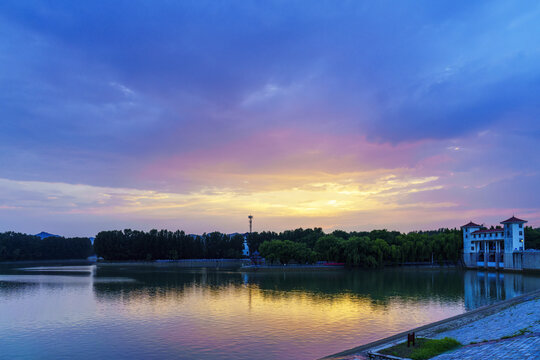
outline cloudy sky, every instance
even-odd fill
[[[470,220],[491,225],[515,214],[540,227],[540,3],[536,1],[156,1],[5,1],[0,2],[0,229],[36,233],[42,230],[67,235],[94,235],[101,229],[183,229],[191,233],[247,231],[247,214],[253,214],[255,231],[320,226],[325,229],[366,230],[377,228],[408,230],[461,226]]]

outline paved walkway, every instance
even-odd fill
[[[451,352],[434,357],[433,360],[482,359],[507,359],[540,360],[540,300],[539,298],[515,305],[496,313],[462,326],[444,331],[438,330],[424,332],[418,335],[439,339],[445,337],[451,337],[456,339],[466,346]]]
[[[439,339],[445,337],[450,337],[455,339],[465,345],[474,342],[478,343],[487,340],[497,340],[504,337],[533,332],[540,332],[540,298],[529,301],[512,306],[497,313],[487,316],[465,325],[443,331],[444,327],[421,332],[417,335],[424,337]]]
[[[465,346],[456,350],[435,357],[430,360],[475,360],[479,359],[504,360],[510,359],[529,360],[536,360],[540,359],[540,332],[534,334],[522,335],[517,337],[477,344]]]
[[[465,346],[433,358],[431,360],[450,360],[502,359],[540,360],[540,296],[539,291],[520,299],[486,309],[464,316],[459,316],[455,319],[422,329],[417,329],[417,336],[438,339],[446,337],[454,338]],[[336,356],[332,360],[356,360],[367,359],[367,350],[375,351],[383,347],[387,347],[402,341],[394,338],[384,343],[362,346],[357,352],[342,356]]]

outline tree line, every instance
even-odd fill
[[[375,230],[368,232],[347,232],[338,230],[325,234],[321,228],[305,229],[299,228],[278,233],[269,231],[257,232],[247,235],[247,243],[251,253],[258,251],[268,262],[286,264],[293,262],[304,264],[324,261],[344,263],[350,266],[373,267],[410,262],[459,262],[463,245],[462,232],[456,229],[444,229],[403,233],[397,231]],[[238,234],[230,235],[218,232],[200,235],[190,235],[182,231],[152,230],[148,232],[127,229],[122,231],[102,231],[97,235],[93,246],[88,238],[74,238],[50,237],[42,240],[36,236],[12,232],[0,233],[0,261],[13,260],[78,259],[84,259],[93,253],[107,260],[203,259],[226,258],[243,258],[243,249],[244,235]],[[540,249],[540,229],[527,226],[525,230],[526,249]]]
[[[77,237],[72,238],[56,237],[49,237],[42,239],[37,236],[13,232],[0,233],[0,261],[37,260],[77,259],[85,259],[93,253],[92,245],[89,238]]]
[[[524,231],[525,239],[525,249],[540,249],[540,228],[533,228],[530,226],[526,226]]]
[[[269,232],[253,233],[247,238],[250,250],[260,250],[260,255],[270,262],[286,264],[292,261],[299,263],[313,263],[317,261],[326,261],[344,263],[350,266],[373,267],[403,263],[419,262],[456,263],[460,260],[463,247],[463,238],[462,231],[457,229],[442,229],[431,231],[422,231],[402,233],[396,231],[376,230],[369,232],[348,232],[337,230],[329,234],[325,234],[320,227],[312,229],[298,229],[281,233]],[[525,227],[525,234],[526,249],[540,249],[540,228]]]
[[[286,264],[292,261],[299,263],[312,263],[316,261],[326,261],[344,263],[350,266],[371,267],[410,262],[451,262],[455,263],[459,261],[463,243],[461,231],[456,229],[441,229],[436,231],[401,233],[396,231],[376,230],[369,232],[347,232],[338,230],[326,235],[319,227],[314,229],[298,229],[281,233],[264,232],[251,234],[248,238],[250,249],[258,246],[259,253],[268,261]]]
[[[217,232],[200,235],[190,235],[182,231],[173,232],[166,230],[152,230],[148,232],[127,229],[123,231],[102,231],[95,237],[94,246],[96,254],[106,260],[144,260],[167,259],[171,260],[186,259],[207,259],[230,258],[241,258],[242,256],[244,238],[241,234],[229,235]]]

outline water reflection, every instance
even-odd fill
[[[491,304],[497,301],[514,297],[540,288],[540,277],[527,274],[495,272],[477,271],[467,271],[464,276],[465,302],[465,309],[470,310],[483,306]]]
[[[0,319],[0,338],[5,340],[0,346],[3,354],[9,357],[36,358],[70,358],[76,353],[80,359],[106,358],[128,359],[135,358],[226,359],[271,359],[280,358],[313,359],[450,316],[540,287],[540,277],[509,273],[500,274],[450,269],[388,269],[373,271],[350,271],[249,273],[203,269],[189,270],[175,268],[142,266],[98,266],[88,273],[82,268],[0,269]],[[54,333],[54,347],[49,340]]]
[[[98,269],[96,277],[111,277],[128,276],[136,281],[128,284],[115,284],[103,283],[93,285],[97,298],[115,296],[118,292],[127,297],[140,294],[141,289],[149,289],[163,294],[169,291],[183,291],[194,286],[205,287],[214,292],[219,293],[220,289],[232,287],[254,287],[260,290],[264,296],[293,297],[300,293],[315,298],[331,299],[344,295],[368,299],[375,304],[385,305],[396,296],[405,301],[430,300],[442,302],[454,302],[463,298],[464,286],[463,273],[453,270],[430,270],[406,269],[398,271],[391,269],[375,271],[364,271],[360,270],[350,271],[296,272],[287,273],[281,272],[262,273],[220,272],[206,269],[186,271],[155,269],[146,267],[116,268],[108,267]]]

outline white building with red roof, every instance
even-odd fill
[[[492,227],[488,229],[471,221],[467,224],[462,226],[464,246],[463,255],[464,262],[467,267],[479,268],[477,267],[500,269],[521,269],[522,256],[515,256],[516,252],[519,255],[523,253],[525,249],[524,224],[528,222],[514,216],[501,222],[502,226]]]

